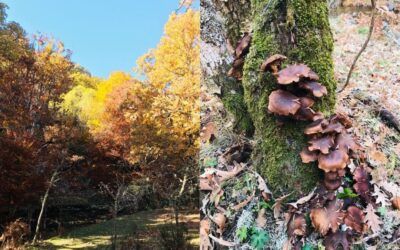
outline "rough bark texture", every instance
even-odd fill
[[[228,40],[235,42],[240,38],[243,26],[241,24],[248,18],[250,11],[250,0],[231,1],[211,0],[201,0],[201,62],[203,71],[202,78],[203,86],[207,86],[214,93],[220,97],[225,107],[233,116],[235,121],[234,128],[239,132],[244,132],[248,135],[253,134],[254,128],[246,107],[243,96],[244,92],[241,82],[233,78],[226,76],[233,61],[233,57],[228,50],[229,45]]]
[[[254,163],[259,172],[268,180],[270,186],[276,194],[292,192],[299,194],[309,191],[316,183],[319,177],[319,172],[316,166],[302,164],[299,153],[305,144],[305,138],[303,134],[304,122],[292,122],[281,127],[277,126],[275,117],[267,113],[268,97],[272,90],[276,89],[275,78],[269,73],[261,73],[259,67],[264,59],[276,53],[287,55],[289,63],[301,62],[306,64],[319,74],[321,83],[327,87],[329,95],[318,102],[315,108],[327,115],[334,111],[336,83],[334,79],[333,66],[331,55],[333,48],[333,41],[328,18],[327,0],[251,0],[253,40],[251,48],[246,60],[244,71],[243,84],[246,103],[255,127],[255,134],[256,146],[253,157]]]

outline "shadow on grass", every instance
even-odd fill
[[[159,227],[168,222],[172,222],[171,219],[172,209],[156,209],[158,210],[143,211],[130,215],[123,216],[116,218],[116,224],[118,239],[118,243],[125,241],[129,238],[135,238],[144,249],[159,249],[158,233]],[[55,249],[59,250],[82,249],[111,249],[111,235],[113,234],[114,220],[109,220],[103,222],[75,229],[61,236],[51,238],[46,240],[37,248],[27,248],[32,250],[37,249]],[[199,247],[199,237],[198,233],[199,223],[199,218],[198,211],[182,211],[180,220],[185,223],[188,229],[188,240],[190,244]]]

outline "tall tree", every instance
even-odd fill
[[[334,111],[336,85],[333,72],[333,64],[331,55],[333,48],[333,39],[329,23],[327,1],[323,0],[244,0],[244,8],[251,14],[250,18],[245,16],[229,14],[219,1],[211,1],[225,18],[226,30],[235,36],[239,30],[229,31],[234,27],[231,23],[243,23],[250,22],[249,28],[240,25],[243,30],[252,33],[252,40],[250,50],[245,59],[243,78],[241,83],[244,90],[244,100],[255,129],[255,149],[253,155],[254,163],[262,175],[266,177],[272,189],[277,193],[294,191],[298,194],[307,191],[314,186],[318,178],[318,169],[302,164],[299,154],[305,142],[301,127],[306,125],[301,122],[294,121],[283,126],[278,126],[275,117],[267,112],[268,96],[276,88],[273,74],[260,72],[260,66],[265,59],[274,54],[278,53],[287,56],[289,63],[304,63],[308,65],[320,76],[320,80],[327,88],[329,94],[320,101],[317,108],[327,115]],[[229,5],[236,1],[226,1],[222,4]]]

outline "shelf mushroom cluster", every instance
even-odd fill
[[[268,58],[261,66],[261,71],[269,71],[276,77],[278,85],[278,89],[271,92],[268,105],[268,111],[280,117],[282,116],[304,121],[313,121],[306,128],[304,132],[309,138],[308,145],[301,151],[300,155],[303,163],[307,163],[318,161],[318,167],[325,172],[324,185],[330,192],[339,188],[342,182],[342,178],[345,174],[345,169],[349,160],[349,155],[358,149],[358,145],[347,131],[352,125],[351,120],[346,116],[342,114],[334,114],[329,118],[325,118],[323,114],[312,109],[316,98],[320,98],[327,94],[327,88],[318,82],[319,76],[305,64],[298,64],[290,65],[281,70],[281,64],[287,57],[277,54]]]
[[[236,78],[237,80],[241,80],[243,75],[243,68],[245,61],[245,56],[248,54],[251,43],[252,38],[250,34],[249,33],[245,33],[242,37],[237,43],[234,54],[234,60],[233,64],[231,68],[228,72],[228,76]]]

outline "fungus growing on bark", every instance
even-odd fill
[[[337,148],[345,151],[348,152],[351,150],[354,152],[355,151],[359,149],[359,146],[355,141],[353,137],[345,132],[341,132],[336,138],[336,139],[335,143]]]
[[[316,120],[307,126],[306,127],[304,133],[307,135],[311,135],[315,134],[322,133],[324,129],[329,123],[326,119],[320,119]]]
[[[277,90],[270,93],[269,100],[268,109],[270,112],[275,114],[284,116],[293,115],[298,111],[301,106],[300,101],[300,99],[289,92],[282,90]]]
[[[342,124],[330,121],[328,125],[327,125],[322,132],[323,133],[341,133],[343,131],[344,127]]]
[[[343,175],[344,177],[344,171],[342,170],[343,171],[331,172],[325,172],[324,175],[324,179],[323,183],[327,190],[332,191],[337,189],[341,186],[342,180]]]
[[[306,78],[312,80],[318,80],[319,78],[316,73],[311,70],[307,65],[303,64],[293,64],[295,65],[290,65],[284,69],[278,72],[278,77],[277,79],[278,83],[283,85],[287,85],[291,84],[295,82],[299,82],[301,79]]]
[[[395,209],[400,210],[400,198],[399,196],[395,196],[392,200],[392,204]]]
[[[307,148],[309,147],[304,147],[302,151],[300,153],[301,158],[303,163],[308,163],[316,161],[318,158],[318,152],[314,151],[311,151]]]
[[[353,178],[355,182],[355,183],[353,186],[353,187],[357,194],[358,194],[363,198],[366,200],[369,200],[369,196],[370,192],[369,193],[370,186],[369,181],[368,174],[364,167],[361,165],[356,168],[353,174]]]
[[[245,32],[241,39],[238,42],[235,51],[235,57],[237,58],[245,56],[249,51],[249,50],[251,43],[252,37],[249,33]]]
[[[331,201],[326,207],[320,208],[315,208],[311,210],[310,216],[312,224],[317,231],[322,235],[326,235],[331,228],[331,232],[336,232],[343,220],[344,214],[341,210],[342,202],[335,199]]]
[[[365,216],[363,211],[357,207],[355,206],[349,206],[347,209],[346,215],[344,219],[344,223],[349,227],[353,229],[356,232],[360,234],[364,232],[365,225],[364,222]]]
[[[346,232],[343,232],[339,231],[335,233],[329,233],[326,237],[323,242],[325,247],[325,250],[350,250],[350,245],[348,241]]]
[[[300,100],[301,107],[300,108],[294,116],[294,118],[297,120],[312,121],[315,119],[315,116],[319,116],[320,114],[311,109],[311,105],[312,107],[314,104],[314,100],[308,97],[301,97]]]
[[[282,61],[286,60],[287,58],[288,57],[278,54],[276,54],[271,56],[262,63],[261,68],[260,66],[261,71],[269,71],[275,75],[277,75],[277,74],[280,69]]]
[[[331,172],[331,171],[335,172],[337,171],[345,168],[349,159],[349,158],[348,154],[341,150],[335,150],[327,154],[320,154],[318,158],[318,163],[319,161],[318,167],[326,172]]]
[[[252,37],[249,33],[244,33],[243,37],[238,41],[235,51],[235,58],[232,67],[228,72],[228,76],[234,77],[235,78],[239,80],[241,80],[243,75],[243,68],[245,60],[245,57],[249,51],[250,46]]]
[[[334,141],[333,137],[328,135],[329,136],[324,136],[319,138],[311,139],[309,142],[310,146],[307,148],[311,151],[319,150],[320,152],[324,154],[328,154],[330,149],[334,146]]]
[[[300,82],[299,85],[300,88],[307,90],[313,94],[313,96],[320,98],[321,97],[325,95],[327,95],[327,91],[326,87],[319,83],[314,81],[308,81],[306,82]]]

